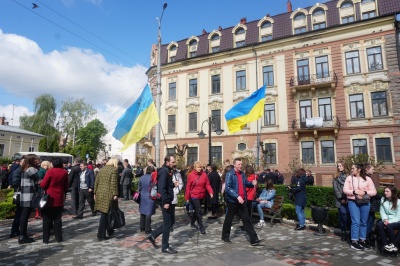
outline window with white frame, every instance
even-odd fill
[[[169,62],[175,62],[176,59],[177,47],[176,45],[171,45],[169,49]]]
[[[316,67],[316,71],[317,79],[319,79],[329,77],[329,71],[328,56],[321,56],[315,58]]]
[[[237,150],[242,151],[246,150],[247,146],[245,143],[239,143],[237,146]]]
[[[264,21],[261,25],[260,29],[261,35],[261,41],[263,42],[274,39],[273,38],[272,33],[272,23],[269,21]]]
[[[375,0],[362,0],[360,8],[362,13],[362,18],[365,19],[374,18],[376,15],[376,5]]]
[[[267,126],[274,125],[276,124],[275,117],[275,103],[271,103],[273,104],[265,104],[264,107],[264,125]]]
[[[265,143],[264,146],[264,148],[266,152],[264,155],[264,162],[268,164],[276,164],[277,162],[276,145],[276,143]]]
[[[263,84],[266,84],[266,86],[273,86],[274,84],[274,75],[273,66],[264,66],[263,69]]]
[[[319,117],[323,117],[323,121],[331,121],[332,119],[332,113],[331,98],[327,97],[329,98],[320,98],[318,99]]]
[[[297,65],[298,83],[299,85],[303,85],[310,84],[310,79],[309,64],[309,60],[307,59],[300,59],[302,60],[297,60]]]
[[[352,1],[345,1],[341,4],[340,9],[342,25],[343,24],[354,22],[354,6]]]
[[[241,71],[236,71],[236,90],[239,91],[246,90],[246,71],[244,70],[239,70]]]
[[[176,115],[168,115],[168,133],[175,133],[176,127]]]
[[[311,99],[307,99],[305,100],[301,100],[299,101],[300,119],[300,124],[301,128],[305,128],[307,127],[307,123],[306,122],[307,118],[312,118],[312,103]]]
[[[315,9],[312,15],[313,17],[313,28],[314,30],[326,28],[325,11],[325,10],[321,8],[316,8],[318,9]]]
[[[197,79],[190,79],[189,82],[189,97],[197,97]]]
[[[235,31],[235,47],[241,47],[245,45],[245,36],[244,36],[246,32],[245,32],[244,28],[241,27],[239,28]]]
[[[345,52],[346,64],[346,68],[347,74],[352,74],[359,73],[361,72],[360,65],[359,52],[358,50],[356,51]]]
[[[175,148],[167,148],[167,152],[166,150],[167,154],[167,156],[170,155],[175,155]]]
[[[170,83],[169,84],[169,92],[168,99],[171,100],[176,100],[176,82],[172,82]]]
[[[189,44],[189,52],[190,58],[195,57],[196,57],[197,53],[197,47],[198,45],[197,40],[191,40]]]
[[[367,49],[368,65],[369,72],[370,71],[383,70],[382,51],[380,46],[376,47],[375,47],[369,48]]]
[[[376,117],[383,116],[387,116],[388,114],[387,109],[387,98],[386,91],[380,91],[378,92],[371,92],[372,110],[373,116]]]
[[[321,144],[321,160],[323,164],[328,163],[335,163],[335,158],[334,145],[334,141],[332,140],[324,140],[320,142]]]
[[[217,110],[211,110],[212,123],[211,124],[211,130],[215,131],[213,130],[221,129],[221,110],[219,109]]]
[[[364,154],[368,154],[367,141],[367,139],[354,139],[352,140],[353,148],[353,155]]]
[[[294,32],[295,34],[299,34],[307,31],[306,24],[306,15],[303,13],[298,13],[294,18]]]
[[[349,95],[350,107],[350,117],[353,118],[364,118],[365,116],[364,104],[363,99],[363,94],[352,94],[354,95]]]
[[[212,146],[211,148],[211,152],[212,164],[217,164],[222,162],[222,146]]]
[[[192,112],[194,113],[189,113],[189,131],[192,132],[197,132],[197,112]]]
[[[211,51],[212,53],[219,52],[220,50],[220,35],[216,33],[213,35],[212,36],[210,40],[211,42]]]
[[[5,144],[0,144],[0,157],[3,157],[4,156]]]
[[[302,162],[305,164],[313,164],[315,163],[314,148],[314,142],[312,141],[303,141],[301,142],[302,156]]]
[[[187,163],[188,165],[192,165],[194,162],[198,161],[198,147],[188,147],[187,152]]]
[[[220,75],[212,75],[211,78],[211,89],[212,87],[211,93],[213,94],[217,94],[221,93],[220,86]]]
[[[391,139],[389,138],[375,138],[376,152],[376,158],[378,161],[387,162],[392,162],[392,156]]]

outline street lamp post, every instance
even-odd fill
[[[212,144],[211,140],[212,126],[212,121],[215,120],[217,121],[217,119],[210,116],[210,117],[202,122],[201,129],[201,130],[198,134],[198,135],[200,138],[204,138],[206,134],[205,134],[203,130],[203,126],[204,122],[208,122],[208,136],[209,140],[208,147],[208,162],[210,166],[212,163],[212,157],[211,152]],[[218,122],[217,125],[218,126],[214,131],[217,135],[221,135],[224,130],[220,128],[220,126]]]
[[[162,12],[160,18],[157,18],[158,24],[158,36],[157,57],[157,82],[156,101],[156,108],[158,116],[160,117],[161,107],[161,26],[162,18],[164,11],[167,7],[167,3],[164,3],[163,6]],[[155,154],[156,166],[160,165],[160,121],[156,126],[156,132],[155,145],[156,151],[155,149]]]

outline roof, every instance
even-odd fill
[[[44,137],[45,136],[37,133],[22,129],[18,127],[5,125],[0,125],[0,133],[1,131],[5,132],[21,134],[27,135],[40,137]]]
[[[298,10],[296,9],[291,12],[282,13],[271,17],[274,21],[272,32],[273,37],[272,41],[293,36],[292,29],[292,21],[290,18],[291,14]],[[327,29],[334,27],[341,26],[340,21],[339,9],[336,6],[339,0],[334,0],[324,3],[328,8],[326,15]],[[377,1],[377,9],[379,13],[378,17],[382,17],[394,14],[400,11],[400,1],[388,0],[374,0]],[[245,24],[247,28],[245,42],[247,47],[259,43],[259,29],[257,25],[260,20],[255,20]],[[220,45],[220,52],[235,49],[241,49],[233,47],[233,36],[232,32],[233,26],[220,30],[221,34]],[[208,37],[209,33],[207,33],[196,36],[199,39],[196,57],[204,56],[209,54],[209,42]],[[188,59],[188,46],[186,43],[189,38],[177,41],[178,46],[177,53],[175,57],[175,62]],[[168,64],[168,52],[167,48],[169,44],[163,44],[161,47],[161,64]],[[308,28],[311,28],[311,17],[307,15],[307,22]],[[314,6],[310,6],[303,9],[309,11]],[[359,15],[353,23],[360,22]],[[359,7],[356,6],[356,12],[359,12]],[[309,30],[308,33],[316,31],[314,30]],[[301,34],[308,34],[306,32]]]

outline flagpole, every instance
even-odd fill
[[[167,7],[167,3],[164,3],[161,15],[159,19],[157,17],[158,25],[158,36],[157,57],[157,80],[156,105],[156,110],[159,117],[161,117],[161,24],[162,18],[164,11]],[[156,126],[155,150],[155,162],[157,167],[161,166],[160,163],[160,126],[161,120]]]
[[[257,145],[256,143],[257,149],[257,158],[256,165],[258,171],[259,169],[259,163],[260,145],[259,147],[260,140],[259,123],[259,119],[257,119]],[[258,90],[258,58],[256,50],[255,50],[253,45],[252,44],[252,49],[255,56],[256,75],[256,87]]]

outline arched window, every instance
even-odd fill
[[[345,1],[341,4],[340,8],[341,18],[342,25],[343,24],[354,22],[355,18],[354,17],[354,7],[352,2],[350,1]]]
[[[198,44],[197,40],[193,39],[195,40],[191,40],[189,44],[189,52],[190,58],[195,57],[197,54],[197,44]]]
[[[175,44],[170,44],[168,51],[169,58],[169,62],[175,62],[176,58],[177,49],[177,45]]]
[[[219,34],[215,34],[211,37],[211,41],[216,41],[220,39],[220,38]]]
[[[307,17],[302,13],[297,14],[294,18],[294,20],[303,20]]]
[[[313,16],[324,15],[325,13],[325,11],[321,8],[316,9],[313,13]]]
[[[316,8],[312,15],[313,17],[312,22],[313,20],[313,28],[314,30],[319,29],[326,28],[325,10],[321,8]]]
[[[341,8],[348,8],[353,7],[353,3],[350,1],[346,1],[342,3]]]
[[[176,51],[177,47],[174,45],[172,45],[170,49],[170,51]]]
[[[266,28],[271,27],[272,24],[270,23],[272,22],[266,21],[261,25],[261,28],[264,28],[262,29]]]
[[[273,39],[273,28],[272,30],[273,24],[274,22],[272,18],[268,17],[265,17],[261,20],[260,20],[258,24],[257,24],[259,28],[259,37],[261,42],[263,42],[268,41]]]
[[[374,0],[362,0],[361,3],[360,9],[362,16],[363,19],[367,19],[375,17],[376,15],[377,8],[376,3]]]
[[[294,33],[297,34],[302,33],[307,31],[306,20],[306,15],[303,13],[297,13],[293,19],[294,21]]]
[[[242,28],[238,28],[235,33],[235,35],[240,35],[245,33],[245,30]]]

